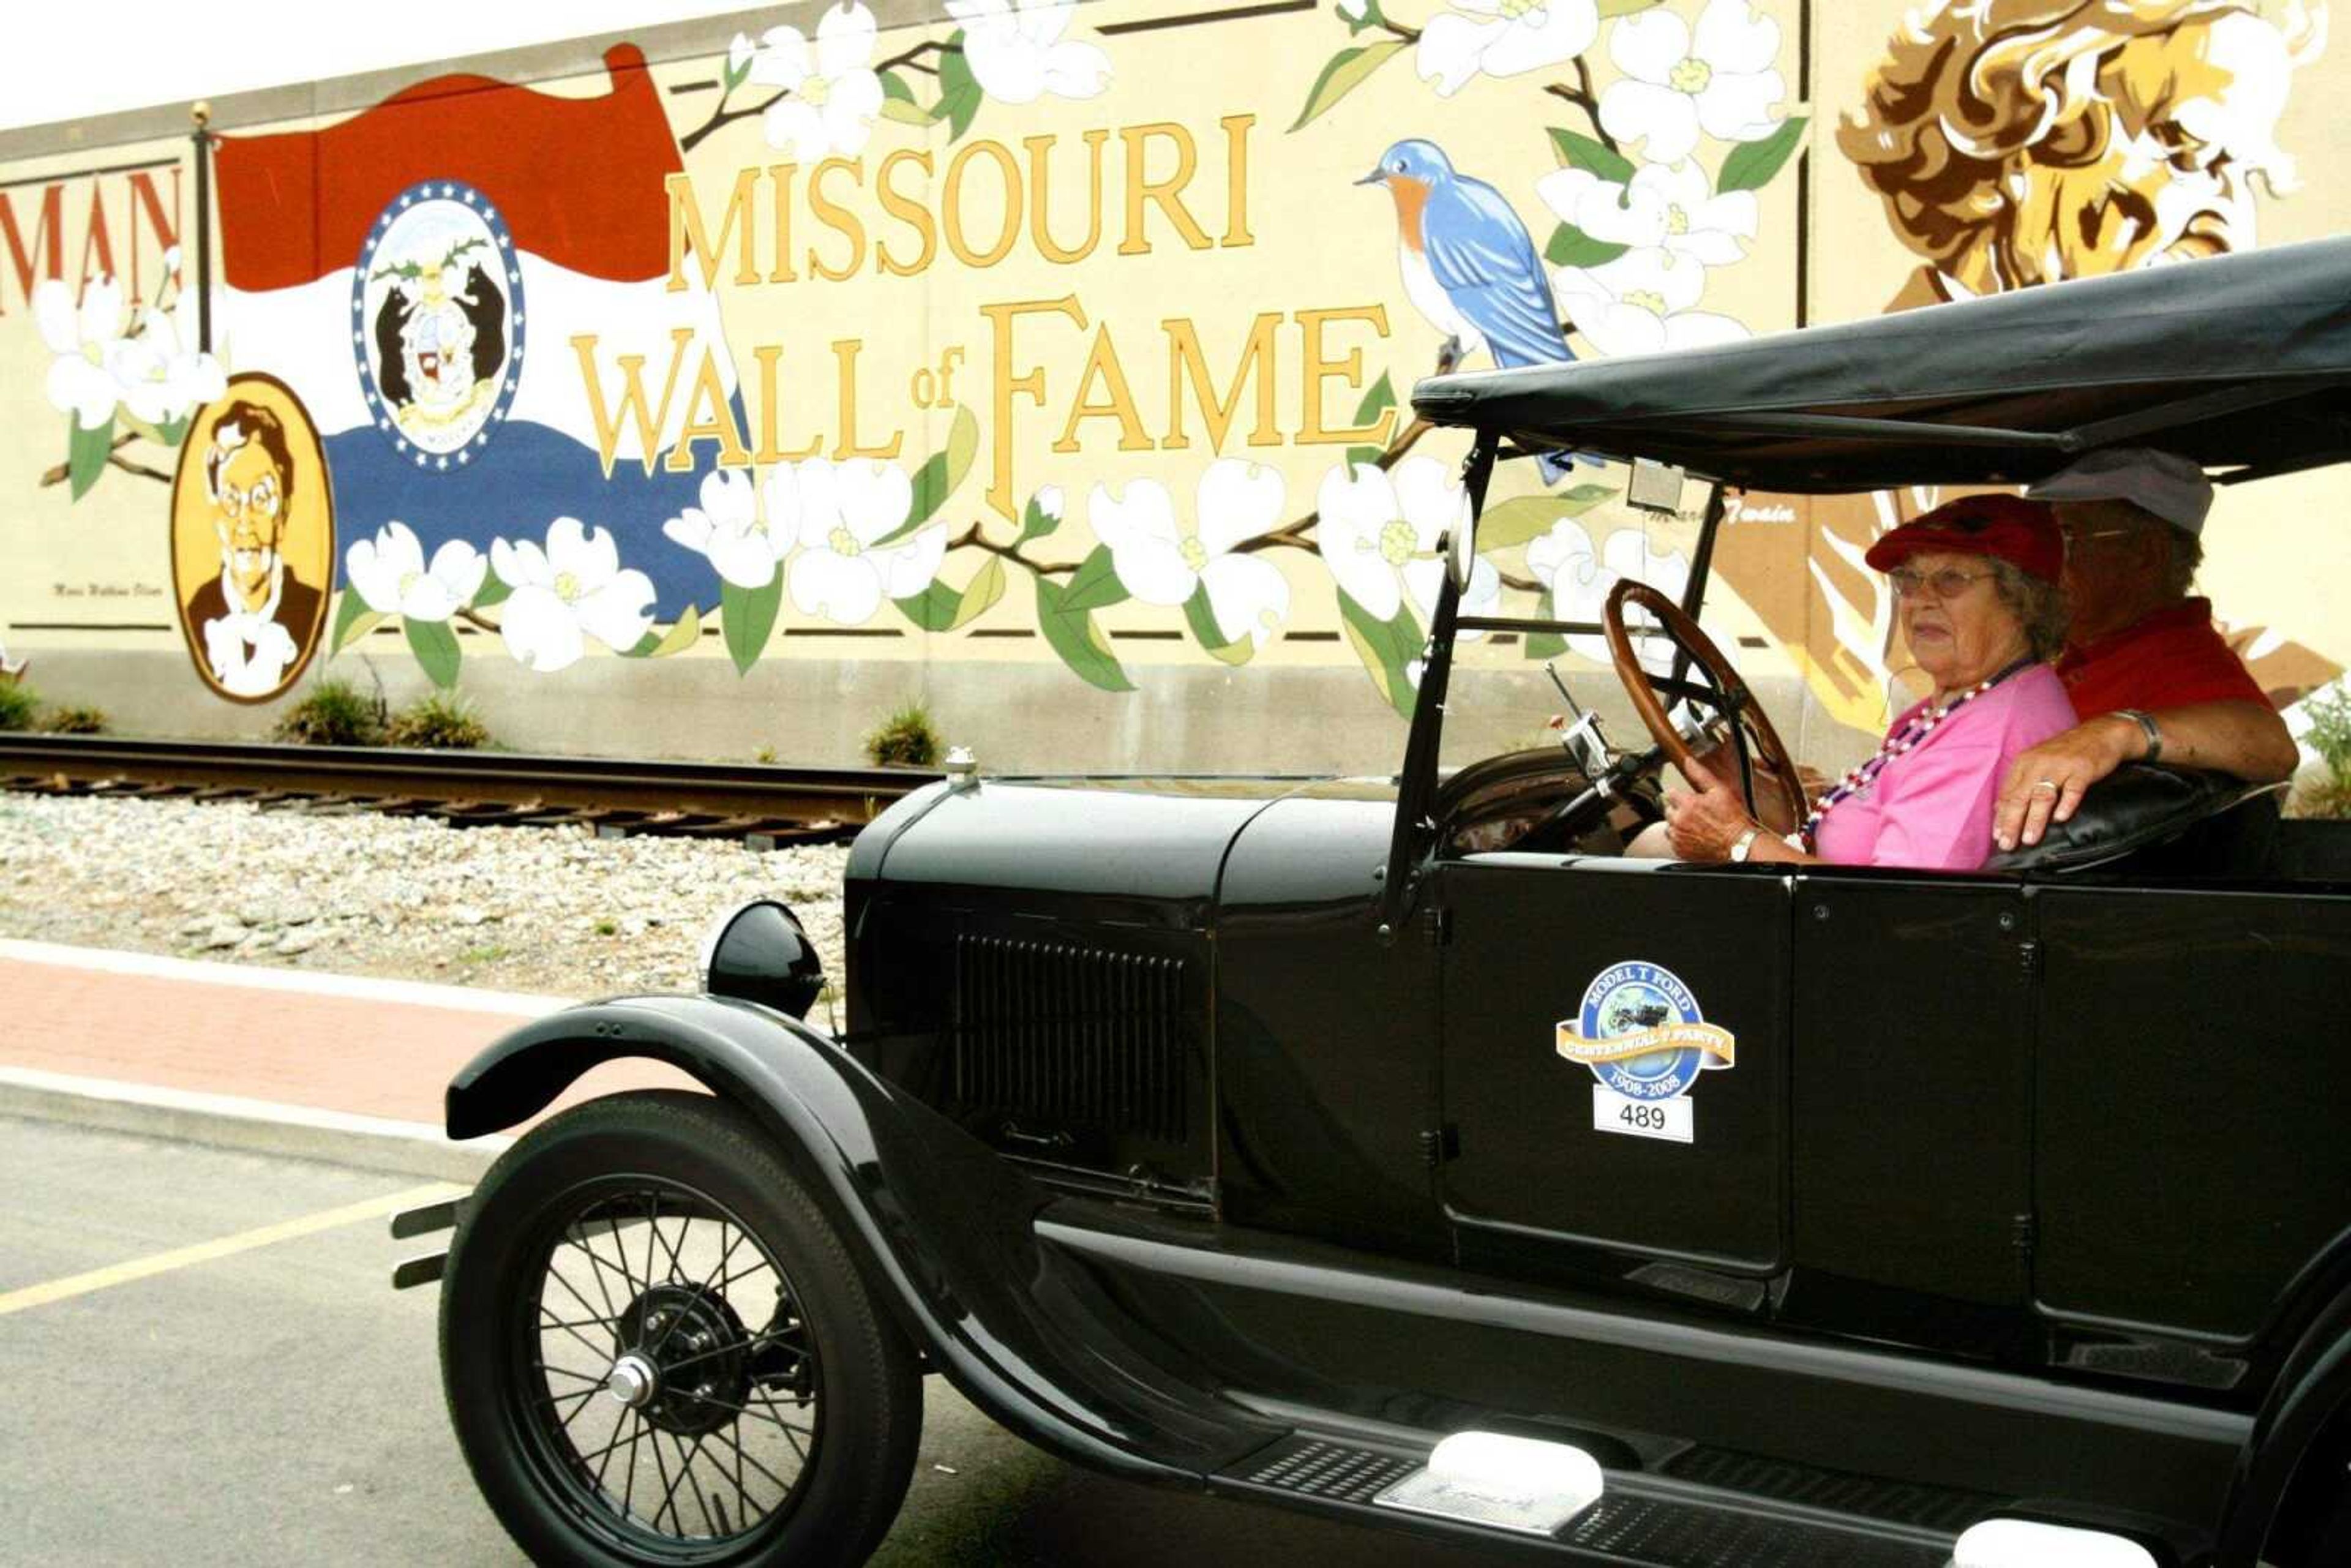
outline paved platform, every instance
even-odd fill
[[[0,1112],[462,1180],[477,1174],[507,1144],[502,1138],[453,1145],[440,1135],[443,1090],[459,1067],[502,1033],[569,1004],[571,999],[0,940]],[[694,1086],[684,1075],[655,1063],[623,1061],[584,1075],[549,1112],[595,1095],[635,1087]]]

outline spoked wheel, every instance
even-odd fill
[[[454,1424],[484,1494],[517,1542],[539,1562],[663,1565],[857,1564],[881,1540],[904,1491],[920,1428],[920,1384],[914,1360],[815,1205],[747,1120],[719,1102],[689,1094],[639,1094],[596,1102],[552,1121],[518,1144],[486,1177],[452,1253],[442,1301],[443,1368]]]

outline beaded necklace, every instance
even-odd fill
[[[1959,709],[2032,662],[2026,659],[2018,661],[1958,695],[1941,707],[1928,708],[1917,715],[1898,731],[1887,737],[1875,756],[1847,771],[1835,786],[1823,794],[1798,831],[1806,852],[1817,852],[1817,826],[1836,806],[1867,789],[1891,762],[1923,743],[1929,734]]]

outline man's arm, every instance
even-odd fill
[[[2008,769],[1995,809],[1994,840],[2001,850],[2039,843],[2050,823],[2070,821],[2086,789],[2126,762],[2145,758],[2149,748],[2147,736],[2133,719],[2108,713],[2083,723],[2022,753]],[[2162,738],[2161,762],[2228,774],[2252,782],[2272,782],[2290,778],[2299,759],[2298,749],[2282,716],[2265,703],[2229,700],[2179,706],[2150,712]]]

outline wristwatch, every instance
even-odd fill
[[[1728,860],[1734,863],[1744,863],[1749,860],[1752,846],[1764,831],[1759,826],[1750,826],[1732,844],[1729,852]]]
[[[2150,763],[2159,760],[2163,748],[2163,739],[2159,727],[2152,716],[2142,710],[2128,708],[2114,710],[2115,716],[2133,722],[2142,730],[2147,741],[2147,750],[2142,759]]]

